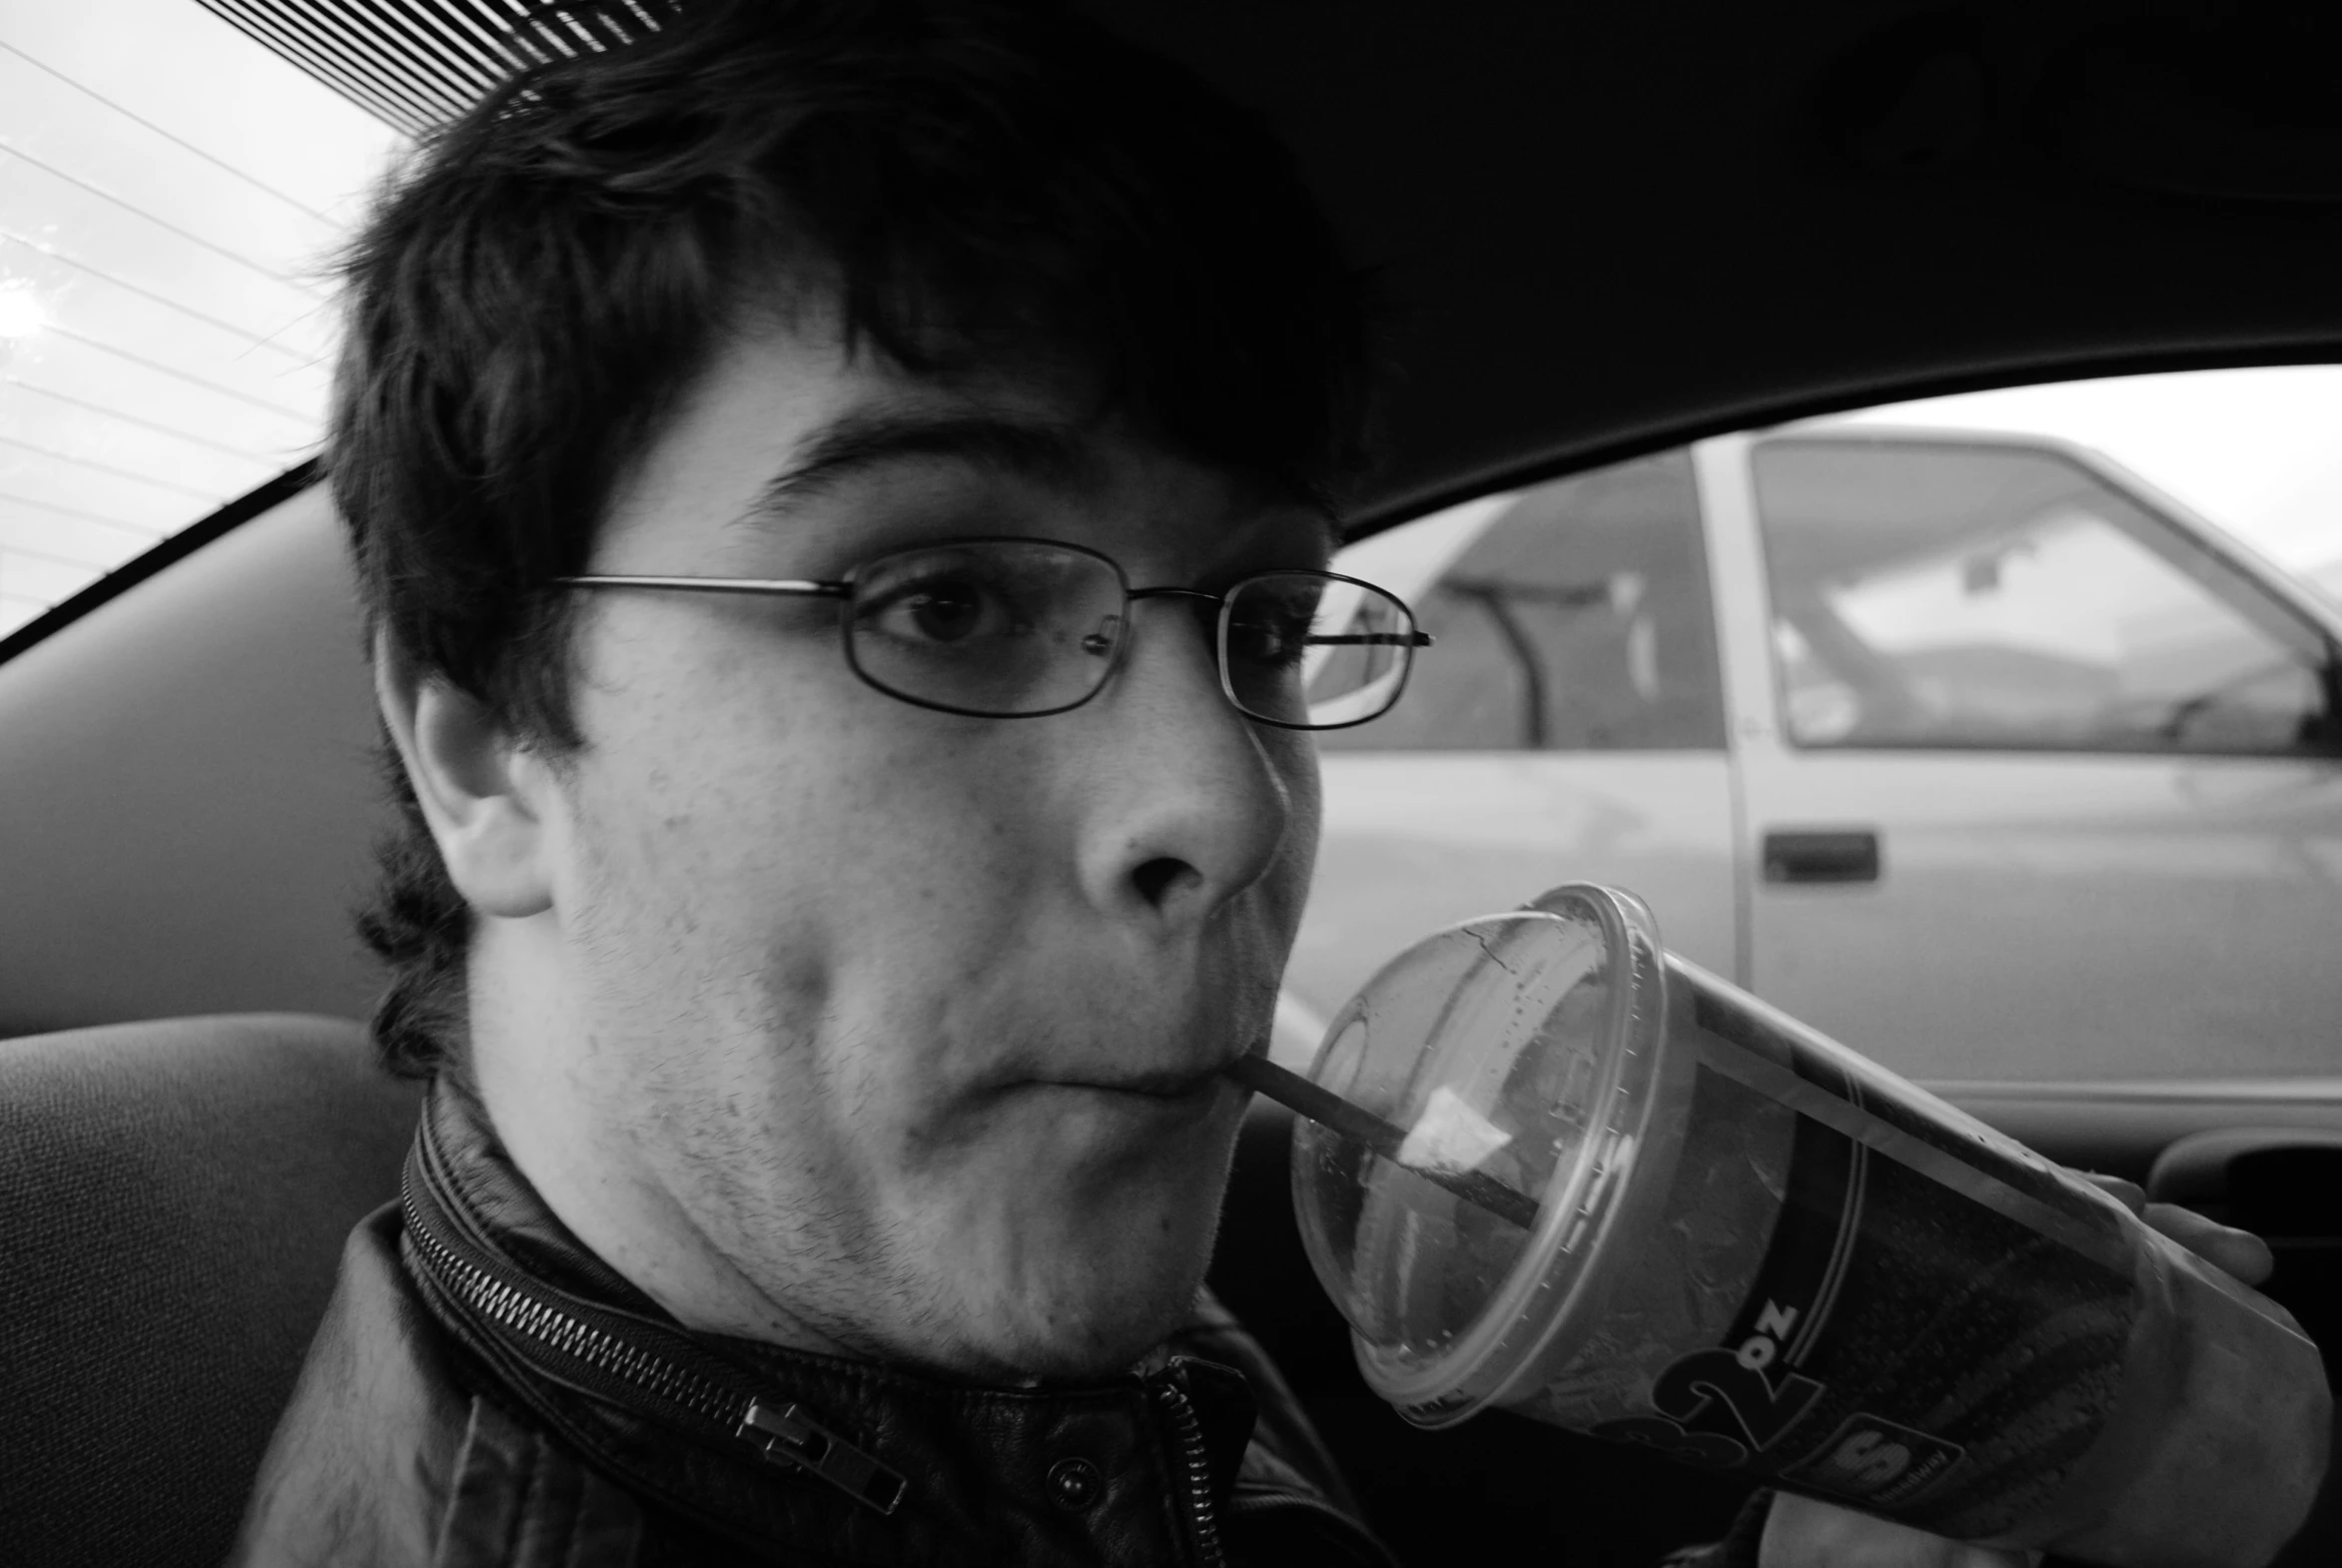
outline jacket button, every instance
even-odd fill
[[[1096,1465],[1089,1460],[1077,1457],[1059,1460],[1049,1470],[1047,1479],[1050,1495],[1058,1506],[1070,1512],[1078,1512],[1090,1508],[1099,1498],[1103,1490],[1103,1479]]]

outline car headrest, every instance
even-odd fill
[[[330,1293],[344,1236],[367,1211],[391,1198],[415,1115],[416,1093],[380,1075],[359,1025],[318,1017],[258,1015],[135,1023],[0,1041],[0,1532],[9,1560],[29,1568],[79,1565],[217,1563],[230,1547],[248,1489]]]

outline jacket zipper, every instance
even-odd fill
[[[1171,1377],[1158,1384],[1157,1393],[1171,1415],[1182,1453],[1193,1528],[1199,1557],[1205,1568],[1224,1568],[1225,1561],[1219,1538],[1217,1522],[1209,1490],[1209,1470],[1200,1424],[1186,1391]]]
[[[448,1251],[424,1226],[409,1223],[405,1231],[428,1253],[434,1274],[473,1309],[511,1331],[533,1338],[634,1386],[640,1387],[724,1426],[736,1426],[741,1418],[740,1401],[693,1374],[658,1360],[499,1281]]]
[[[705,1420],[756,1449],[768,1462],[813,1473],[883,1513],[893,1513],[907,1487],[901,1476],[810,1418],[795,1404],[767,1400],[729,1389],[563,1312],[455,1254],[418,1216],[410,1187],[402,1192],[406,1235],[419,1248],[437,1281],[472,1309],[513,1333],[535,1340],[614,1379],[650,1393]]]

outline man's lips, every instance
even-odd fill
[[[1170,1101],[1193,1098],[1211,1089],[1221,1081],[1215,1069],[1203,1072],[1170,1072],[1134,1075],[1112,1079],[1078,1082],[1076,1086]]]
[[[1167,1101],[1187,1101],[1206,1097],[1230,1082],[1221,1075],[1229,1058],[1198,1069],[1168,1069],[1140,1072],[1120,1072],[1043,1080],[1056,1086],[1104,1091]]]

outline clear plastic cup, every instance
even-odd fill
[[[2317,1348],[2250,1292],[2138,1221],[2119,1201],[1936,1098],[1664,950],[1649,910],[1618,890],[1571,884],[1524,911],[1473,921],[1430,937],[1388,964],[1331,1024],[1308,1077],[1406,1133],[1395,1154],[1380,1154],[1314,1123],[1296,1125],[1291,1176],[1300,1227],[1316,1273],[1347,1318],[1366,1380],[1412,1422],[1441,1427],[1493,1406],[1827,1498],[1958,1539],[2137,1565],[2259,1565],[2301,1525],[2324,1474],[2331,1405]]]

